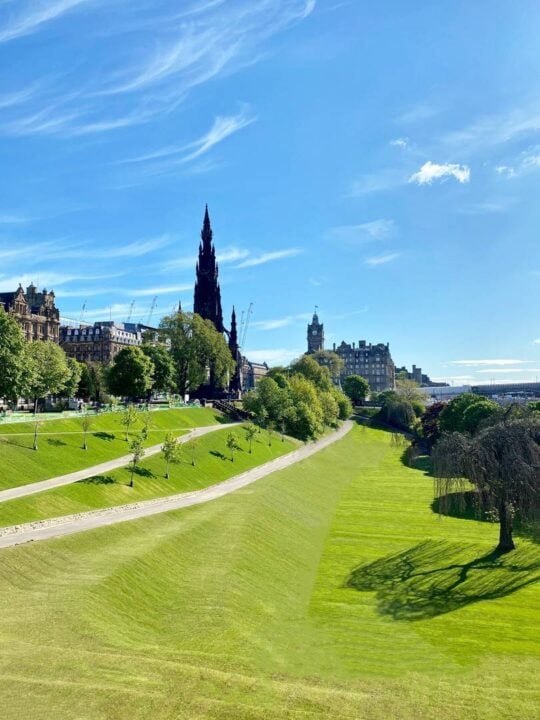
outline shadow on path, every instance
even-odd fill
[[[472,603],[503,597],[540,580],[540,549],[529,545],[519,547],[511,553],[500,555],[494,552],[475,558],[475,547],[442,541],[427,541],[403,552],[385,557],[355,569],[346,581],[345,586],[363,592],[376,592],[377,608],[380,614],[389,616],[396,620],[406,620],[411,621],[431,618],[460,609]]]

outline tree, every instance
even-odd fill
[[[82,375],[83,365],[75,359],[67,356],[66,361],[69,372],[69,376],[66,381],[63,393],[65,397],[72,398],[76,396],[80,383]]]
[[[438,402],[429,406],[422,415],[421,420],[423,435],[431,448],[438,439],[440,436],[439,420],[441,413],[446,406],[446,403]]]
[[[339,407],[337,401],[331,392],[321,392],[319,397],[322,410],[322,417],[323,425],[327,427],[331,427],[336,425],[339,417]]]
[[[196,465],[196,452],[198,445],[196,439],[192,437],[183,444],[185,450],[191,460],[191,465],[194,466]]]
[[[126,429],[125,441],[127,442],[129,439],[129,432],[130,428],[136,421],[138,417],[138,412],[136,408],[131,404],[124,410],[122,414],[121,423]]]
[[[397,379],[395,385],[395,392],[399,401],[407,403],[411,406],[416,416],[418,417],[422,415],[425,409],[427,397],[426,393],[414,380],[404,379]]]
[[[234,432],[229,432],[227,436],[226,443],[227,447],[231,453],[231,461],[234,462],[234,452],[241,449],[241,447],[239,444],[238,437]]]
[[[433,460],[440,506],[444,512],[451,492],[465,490],[464,478],[473,483],[477,491],[476,495],[479,506],[488,511],[494,511],[499,521],[499,542],[496,549],[496,553],[505,553],[514,549],[513,534],[513,516],[518,511],[522,518],[533,519],[538,518],[540,507],[540,425],[536,419],[525,419],[489,427],[472,437],[457,432],[444,434],[434,447]]]
[[[181,461],[181,448],[176,437],[172,433],[168,433],[162,445],[162,453],[166,463],[165,479],[169,479],[169,464],[179,464]]]
[[[49,395],[57,394],[64,390],[71,374],[64,351],[56,344],[51,341],[38,341],[29,343],[26,347],[27,363],[27,375],[25,385],[25,391],[34,401],[34,413],[37,412],[38,400],[42,399]]]
[[[179,312],[173,315],[162,318],[159,328],[160,339],[164,342],[168,342],[175,370],[175,382],[178,392],[183,395],[198,388],[210,378],[215,387],[224,387],[234,372],[236,364],[222,334],[218,332],[210,320],[205,320],[197,314]]]
[[[134,485],[133,479],[137,466],[140,461],[144,456],[143,437],[140,435],[134,437],[130,445],[130,452],[132,456],[131,463],[130,488]]]
[[[343,380],[342,386],[343,390],[353,403],[356,404],[366,399],[370,390],[368,381],[360,375],[350,375]]]
[[[171,354],[164,345],[142,345],[141,349],[148,358],[152,361],[154,368],[153,380],[151,390],[166,393],[172,391],[175,386],[175,366]]]
[[[290,365],[290,370],[291,374],[301,375],[315,385],[318,389],[328,391],[331,389],[332,385],[329,368],[320,366],[310,355],[304,355]]]
[[[350,416],[352,412],[352,405],[350,399],[341,391],[337,388],[333,387],[331,392],[338,405],[338,416],[340,420],[347,420]]]
[[[40,429],[42,425],[42,421],[38,420],[36,415],[34,415],[34,420],[33,425],[34,429],[33,438],[33,450],[36,451],[38,450],[38,434]]]
[[[464,417],[465,411],[471,406],[484,400],[484,397],[471,393],[465,393],[449,401],[439,417],[439,423],[441,432],[465,432]]]
[[[253,453],[252,452],[252,445],[254,437],[257,435],[258,431],[257,427],[252,423],[248,423],[244,428],[245,436],[247,441],[249,445],[249,454]]]
[[[480,401],[468,406],[463,413],[462,422],[464,431],[474,434],[477,430],[500,417],[503,411],[502,407],[498,403],[483,397]]]
[[[344,367],[344,360],[335,352],[324,350],[319,350],[309,355],[320,365],[327,368],[331,377],[334,381],[338,380]]]
[[[86,415],[81,418],[81,425],[83,432],[83,449],[87,451],[87,434],[92,425],[93,420],[90,416]]]
[[[153,380],[154,366],[151,359],[144,354],[140,347],[130,346],[122,349],[116,356],[112,365],[107,372],[107,383],[109,391],[114,395],[134,400],[146,396],[152,385]]]
[[[23,332],[19,324],[10,314],[6,313],[2,305],[0,305],[0,396],[14,401],[24,391],[25,364],[25,344]]]
[[[86,362],[82,364],[80,384],[76,395],[86,400],[94,400],[99,402],[105,385],[104,378],[103,368],[99,363],[93,362]]]

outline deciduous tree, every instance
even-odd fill
[[[172,433],[168,433],[162,445],[162,453],[166,463],[165,479],[169,479],[169,468],[170,464],[179,464],[181,461],[181,448],[176,437]]]
[[[23,332],[19,324],[10,314],[6,313],[2,305],[0,305],[0,396],[14,401],[24,392],[25,364],[25,344]]]
[[[358,403],[366,399],[370,390],[368,381],[363,377],[359,375],[350,375],[343,380],[342,386],[343,390],[353,403]]]
[[[34,412],[36,412],[38,401],[50,395],[61,393],[64,389],[71,376],[71,371],[68,366],[66,355],[60,347],[51,341],[36,341],[28,344],[25,350],[27,358],[26,369],[25,391],[34,401]]]
[[[109,391],[114,395],[134,400],[145,397],[152,386],[154,369],[153,361],[143,353],[140,347],[130,346],[121,350],[116,356],[112,365],[107,372],[107,383]]]

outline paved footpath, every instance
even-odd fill
[[[354,424],[348,420],[335,432],[276,459],[217,484],[204,489],[131,504],[87,512],[13,526],[0,529],[0,549],[28,542],[48,539],[63,536],[178,509],[204,503],[221,497],[251,484],[272,473],[286,468],[318,452],[344,437],[351,429]]]
[[[103,474],[128,465],[131,461],[133,455],[126,455],[109,461],[61,476],[0,491],[0,502],[15,499],[65,485],[70,484]],[[223,423],[191,429],[187,434],[178,437],[178,443],[184,443],[190,440],[224,428]],[[145,449],[144,458],[157,454],[161,451],[162,443]],[[232,427],[236,423],[228,425]]]

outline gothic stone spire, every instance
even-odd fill
[[[196,279],[194,295],[194,312],[204,318],[212,321],[219,332],[224,331],[220,289],[218,279],[218,266],[215,255],[215,249],[212,241],[213,235],[207,206],[206,206],[201,235],[201,242],[199,248],[199,255],[196,270]]]

